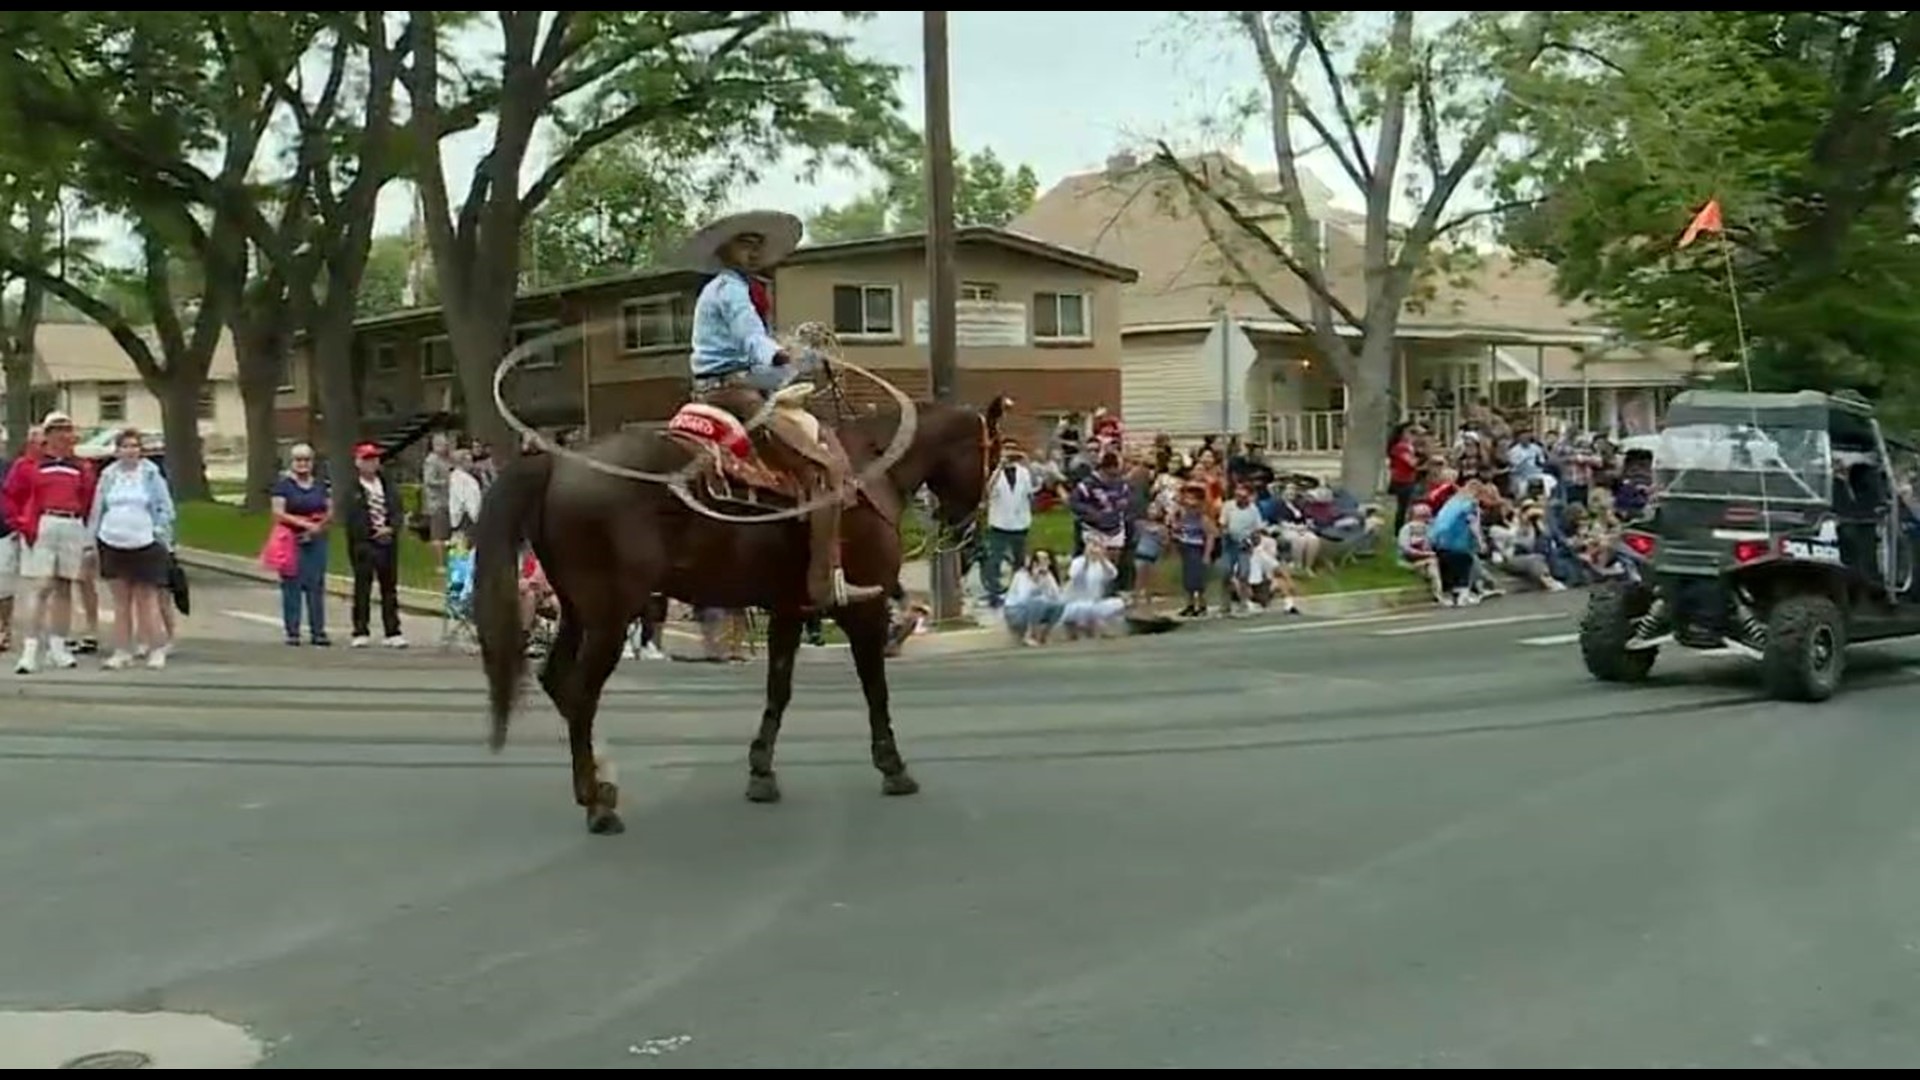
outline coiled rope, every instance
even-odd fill
[[[655,473],[611,463],[554,443],[522,420],[508,404],[505,392],[506,377],[520,364],[537,353],[582,341],[594,324],[578,324],[537,337],[512,348],[497,367],[493,381],[493,403],[509,427],[540,450],[576,461],[603,474],[668,486],[689,509],[715,520],[743,525],[799,519],[840,497],[838,492],[821,495],[792,508],[755,514],[731,514],[708,506],[693,494],[689,484],[703,467],[698,457],[673,473]],[[861,375],[891,396],[900,408],[900,420],[890,443],[876,459],[855,475],[857,486],[883,476],[904,457],[917,431],[917,407],[901,389],[873,372],[842,357],[838,339],[831,330],[815,321],[797,326],[791,336],[798,349],[789,348],[789,354],[811,356],[816,367],[824,365]],[[777,409],[772,397],[745,425],[749,434],[770,422]]]

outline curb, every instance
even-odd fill
[[[978,651],[994,647],[993,636],[997,627],[971,627],[964,629],[926,632],[909,638],[901,656],[924,656]],[[175,550],[177,560],[187,568],[277,586],[279,578],[259,565],[256,559],[184,547]],[[441,593],[402,586],[398,591],[399,606],[404,613],[438,618],[445,612]],[[326,583],[327,594],[336,598],[352,599],[352,578],[329,573]],[[663,630],[665,634],[698,638],[697,633],[671,622]]]
[[[176,548],[175,556],[183,566],[267,584],[279,585],[279,577],[259,566],[254,558],[223,554],[185,547]],[[440,616],[444,611],[441,594],[403,586],[398,589],[399,607],[408,614]],[[347,576],[328,574],[325,588],[330,596],[347,599],[352,597],[352,579]]]
[[[1348,592],[1339,592],[1304,596],[1298,601],[1302,613],[1310,616],[1335,618],[1361,616],[1432,604],[1432,595],[1424,586],[1415,586]]]

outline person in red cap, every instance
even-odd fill
[[[4,501],[11,525],[23,544],[18,565],[23,594],[32,598],[25,619],[27,626],[16,671],[24,675],[37,670],[43,632],[47,662],[58,668],[71,668],[77,663],[66,639],[71,627],[71,586],[91,570],[96,551],[85,521],[93,503],[95,478],[92,468],[73,454],[75,439],[74,423],[64,412],[48,412],[41,425],[46,445],[36,460],[21,459],[7,474]]]
[[[401,630],[397,580],[399,525],[402,506],[397,488],[381,469],[383,453],[379,446],[365,442],[355,448],[356,481],[345,493],[345,522],[353,572],[351,611],[352,632],[351,647],[364,648],[370,644],[371,589],[378,582],[385,646],[404,649],[408,644]]]

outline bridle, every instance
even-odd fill
[[[994,468],[1005,440],[989,420],[988,413],[984,411],[978,415],[981,473],[979,489],[981,499],[958,525],[951,524],[936,513],[933,527],[913,553],[903,553],[904,558],[911,559],[926,555],[944,555],[964,552],[976,542],[979,533],[981,520],[988,499]]]

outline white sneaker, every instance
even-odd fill
[[[103,662],[102,667],[107,670],[117,670],[124,669],[134,661],[132,655],[125,651],[116,651]]]
[[[408,640],[402,635],[395,634],[388,637],[384,640],[384,646],[391,649],[404,649],[408,647]]]
[[[648,643],[642,647],[639,654],[642,659],[649,660],[663,660],[667,658],[663,650],[656,643]]]
[[[166,666],[169,650],[169,646],[164,645],[153,649],[146,656],[146,666],[152,670],[162,670]]]
[[[47,653],[47,660],[49,665],[56,669],[71,669],[77,667],[77,659],[67,648],[49,646]]]
[[[21,652],[15,667],[16,674],[33,674],[37,668],[37,663],[40,641],[36,638],[29,638],[21,643]]]
[[[371,637],[364,635],[355,635],[350,640],[349,647],[357,649],[367,648],[371,643]]]

